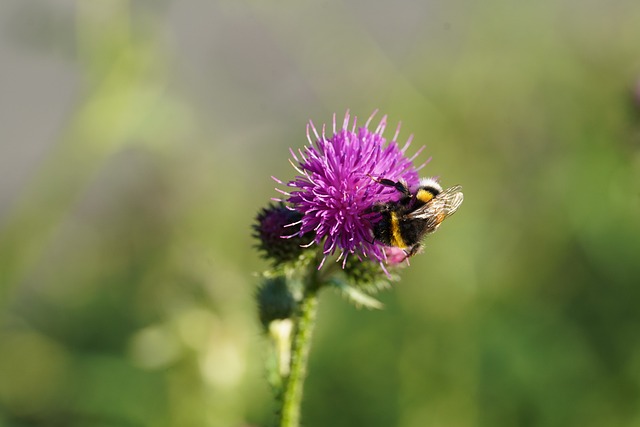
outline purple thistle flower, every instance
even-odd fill
[[[402,249],[395,247],[386,247],[384,248],[386,260],[389,265],[397,266],[402,264],[406,262],[408,265],[408,260],[406,251]]]
[[[382,135],[386,127],[387,115],[383,117],[373,132],[367,129],[377,110],[367,120],[364,127],[357,128],[357,118],[351,123],[349,111],[345,116],[341,130],[337,129],[335,113],[333,117],[333,135],[327,138],[323,124],[321,137],[311,121],[307,126],[307,138],[310,144],[297,152],[290,150],[293,160],[292,165],[300,175],[285,185],[293,189],[288,192],[276,189],[286,196],[293,209],[301,213],[303,219],[289,226],[300,226],[299,230],[289,237],[300,236],[314,231],[315,237],[312,243],[323,244],[324,257],[319,269],[328,256],[339,252],[338,260],[343,259],[343,266],[350,253],[360,257],[366,257],[381,262],[386,260],[385,248],[373,240],[372,225],[380,219],[379,214],[371,211],[372,205],[397,200],[401,195],[395,188],[380,184],[376,179],[383,178],[395,181],[404,180],[411,189],[419,184],[418,169],[414,167],[412,161],[422,151],[423,147],[409,159],[405,154],[412,140],[411,135],[401,149],[397,141],[400,125],[389,143]],[[277,183],[285,184],[274,177]],[[315,141],[310,134],[311,128]]]

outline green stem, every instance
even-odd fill
[[[304,381],[306,374],[307,362],[311,343],[311,339],[316,317],[318,303],[317,286],[308,286],[299,307],[300,309],[298,318],[296,320],[296,327],[295,336],[293,342],[291,358],[291,369],[288,377],[286,381],[282,401],[282,407],[280,415],[280,427],[298,427],[300,418],[300,410],[302,398]]]

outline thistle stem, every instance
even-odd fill
[[[299,427],[300,412],[303,390],[303,386],[306,374],[308,357],[311,344],[311,339],[316,317],[318,303],[317,288],[309,286],[306,290],[299,307],[299,315],[296,321],[296,326],[291,355],[291,368],[290,373],[285,383],[282,401],[282,406],[280,416],[280,427]]]

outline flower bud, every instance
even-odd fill
[[[262,251],[264,257],[271,260],[275,264],[289,261],[296,260],[305,249],[302,245],[308,244],[312,239],[312,234],[299,235],[300,227],[299,222],[302,216],[299,212],[288,208],[281,203],[276,205],[272,204],[261,210],[257,216],[254,226],[254,236],[258,241],[257,248]]]
[[[359,259],[352,257],[345,262],[344,272],[349,284],[369,294],[374,294],[383,289],[389,288],[391,282],[397,278],[393,275],[388,273],[379,263],[369,259]]]
[[[282,276],[278,276],[273,278],[267,278],[258,289],[257,298],[260,320],[265,330],[269,330],[270,323],[279,319],[287,319],[293,316],[295,312],[297,304],[295,299],[287,284],[286,278]]]

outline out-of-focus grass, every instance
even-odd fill
[[[330,292],[323,295],[303,410],[305,426],[632,425],[640,420],[640,348],[637,343],[640,267],[636,261],[640,248],[640,108],[631,102],[630,90],[640,74],[640,7],[633,1],[604,5],[568,1],[517,5],[496,0],[481,5],[441,3],[377,5],[359,2],[299,3],[215,2],[199,5],[176,2],[129,2],[51,3],[36,1],[3,4],[1,56],[14,74],[2,81],[14,98],[1,104],[8,121],[0,155],[6,175],[0,213],[0,424],[10,426],[147,426],[213,426],[268,425],[273,408],[261,365],[262,340],[253,307],[254,272],[265,267],[251,247],[250,226],[254,213],[275,194],[270,174],[286,180],[295,174],[286,163],[287,148],[304,144],[304,122],[311,117],[318,124],[349,108],[364,119],[376,107],[403,123],[401,139],[412,133],[434,158],[423,173],[440,176],[444,185],[463,184],[466,203],[429,241],[394,291],[383,296],[387,307],[383,312],[356,311]],[[60,103],[70,95],[57,91],[60,63],[73,92],[71,105]],[[55,131],[37,131],[62,106],[66,109]],[[35,90],[44,83],[58,96],[45,97]],[[17,116],[11,106],[27,106],[32,113]]]

